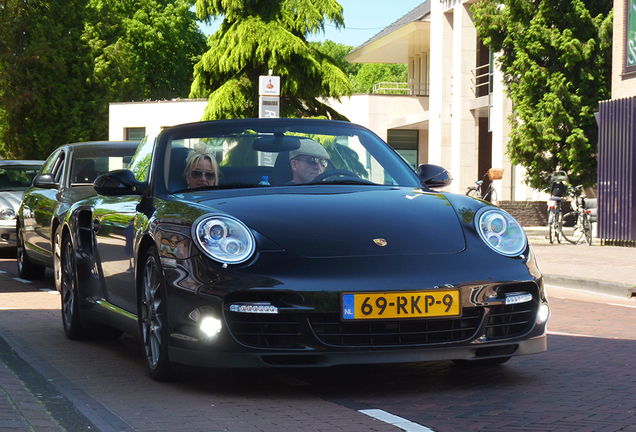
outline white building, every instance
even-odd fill
[[[338,111],[354,122],[370,129],[384,139],[414,166],[423,163],[432,163],[444,166],[453,174],[454,180],[450,191],[462,193],[491,168],[504,168],[504,179],[495,181],[499,200],[524,201],[536,198],[533,190],[522,184],[523,168],[511,166],[506,153],[509,129],[508,120],[513,105],[505,95],[499,71],[494,68],[490,51],[479,42],[469,6],[475,1],[445,1],[427,0],[349,54],[347,61],[363,63],[406,63],[409,69],[408,91],[403,94],[357,94],[340,102],[327,101]],[[162,102],[114,103],[110,105],[110,140],[132,139],[181,123],[197,121],[202,117],[206,101],[160,101]]]

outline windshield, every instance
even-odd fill
[[[299,187],[320,184],[341,184],[418,186],[418,180],[414,173],[404,161],[378,137],[366,129],[341,122],[280,119],[268,123],[262,120],[222,122],[223,127],[199,127],[189,131],[182,126],[172,134],[166,133],[168,139],[165,165],[167,188],[171,192],[196,188],[236,188],[278,186]]]
[[[6,191],[10,190],[14,191],[25,190],[31,185],[33,179],[40,169],[41,165],[15,165],[11,166],[6,166],[0,167],[0,190]]]

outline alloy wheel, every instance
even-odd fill
[[[147,363],[151,370],[156,368],[159,362],[161,353],[161,348],[163,340],[162,335],[163,326],[162,299],[160,290],[158,269],[154,257],[150,256],[147,261],[143,273],[141,307],[142,333],[145,354]]]

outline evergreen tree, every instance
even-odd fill
[[[402,83],[408,83],[408,64],[403,64],[366,63],[362,65],[355,77],[352,78],[355,93],[371,93],[374,85],[381,82]]]
[[[196,23],[190,0],[70,0],[66,1],[36,0],[29,1],[5,0],[0,7],[0,152],[4,157],[42,159],[60,145],[71,142],[108,139],[108,103],[118,101],[188,97],[193,67],[205,49],[205,38]]]
[[[3,123],[0,150],[5,157],[43,159],[56,147],[68,141],[89,139],[96,126],[94,116],[96,102],[92,96],[90,87],[85,82],[90,70],[90,60],[87,49],[80,40],[84,20],[85,2],[81,1],[62,2],[35,0],[29,2],[11,0],[4,3],[0,9],[0,101]]]
[[[152,99],[156,100],[188,97],[194,66],[206,50],[205,37],[197,25],[195,13],[190,10],[193,2],[189,0],[122,0],[106,2],[102,0],[89,0],[89,15],[82,38],[91,48],[91,57],[95,60],[91,81],[105,92],[110,102]]]
[[[512,163],[524,166],[527,171],[527,183],[534,188],[546,190],[549,186],[548,177],[556,169],[566,170],[573,185],[593,186],[596,182],[598,133],[594,115],[600,101],[610,98],[612,7],[612,0],[500,0],[483,0],[471,6],[478,33],[486,45],[496,54],[514,110],[510,119],[512,126],[508,152]]]
[[[209,49],[195,67],[194,80],[191,90],[191,97],[209,99],[203,119],[243,118],[258,117],[258,76],[267,75],[269,70],[281,77],[280,113],[282,117],[322,117],[344,119],[341,115],[320,101],[320,98],[332,97],[337,99],[351,94],[351,84],[346,74],[332,58],[323,54],[306,40],[307,36],[324,31],[325,19],[339,27],[343,27],[342,7],[334,0],[197,0],[197,14],[200,19],[208,21],[218,17],[224,17],[219,29],[208,41]]]

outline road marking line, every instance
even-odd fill
[[[31,281],[19,278],[13,278],[13,279],[22,283],[30,284],[33,282]]]
[[[620,306],[630,308],[635,308],[636,310],[636,306],[629,305],[619,304],[608,303],[608,305],[616,306]]]
[[[368,409],[366,410],[358,410],[362,413],[376,419],[387,423],[395,426],[408,432],[434,432],[433,430],[426,427],[389,413],[383,410],[377,409]]]

